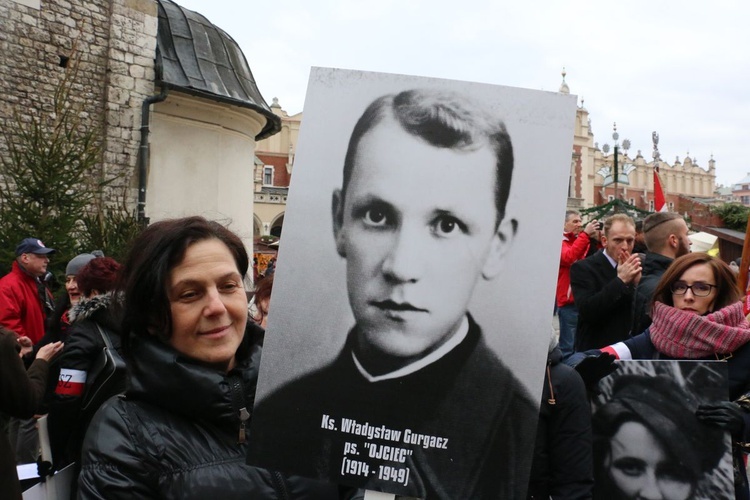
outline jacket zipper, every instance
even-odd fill
[[[237,375],[232,375],[230,378],[230,386],[234,410],[238,412],[240,422],[239,427],[239,443],[246,443],[246,422],[250,417],[250,413],[247,409],[244,396],[244,385],[241,378]]]

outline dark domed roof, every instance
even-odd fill
[[[169,0],[158,0],[158,24],[156,62],[156,79],[160,84],[194,95],[251,109],[263,115],[268,122],[255,139],[259,140],[277,133],[281,127],[280,118],[273,113],[261,95],[246,59],[238,44],[225,32],[210,22],[201,14],[184,8]]]

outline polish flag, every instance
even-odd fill
[[[667,212],[667,206],[665,200],[665,196],[661,184],[659,177],[659,168],[657,164],[654,168],[654,207],[656,212]]]

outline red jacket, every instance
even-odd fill
[[[577,237],[572,233],[564,233],[563,236],[559,269],[558,274],[556,294],[556,306],[560,307],[574,303],[572,292],[570,285],[570,267],[577,261],[585,258],[590,244],[590,239],[587,233],[581,231]]]
[[[21,269],[18,263],[14,261],[11,272],[0,279],[0,324],[20,336],[28,336],[35,345],[44,335],[45,331],[45,314],[38,293],[37,283],[35,279]]]

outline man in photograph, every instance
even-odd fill
[[[268,467],[370,489],[423,498],[522,498],[525,494],[535,434],[537,409],[525,388],[487,345],[482,330],[467,310],[478,281],[496,278],[504,255],[516,231],[516,221],[505,216],[513,167],[512,143],[503,123],[454,93],[434,90],[412,90],[381,97],[370,104],[353,129],[345,159],[342,186],[332,196],[333,233],[338,254],[345,259],[348,298],[355,322],[338,357],[326,367],[288,383],[260,402],[253,417],[265,423],[251,438],[251,461]],[[299,335],[313,335],[318,323]]]

